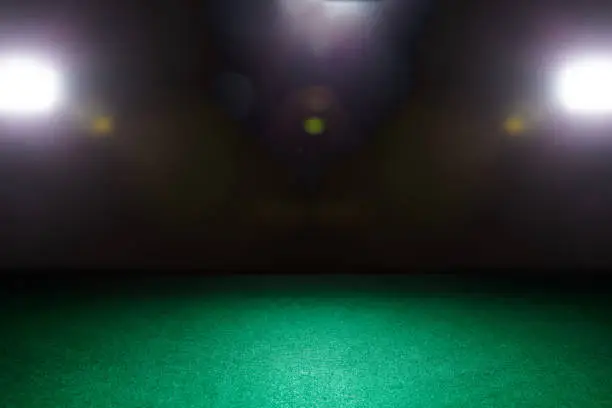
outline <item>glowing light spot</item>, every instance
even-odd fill
[[[372,6],[372,2],[348,1],[326,1],[324,11],[327,18],[334,20],[344,19],[349,21],[352,20],[361,19],[366,17]]]
[[[107,135],[113,132],[114,124],[112,118],[107,116],[103,116],[94,119],[92,126],[92,131],[97,135]]]
[[[514,116],[507,119],[504,123],[504,130],[509,134],[513,136],[522,134],[526,131],[526,126],[524,120],[519,117]]]
[[[312,135],[316,135],[321,134],[324,132],[325,128],[324,122],[322,119],[315,117],[307,119],[304,123],[304,128],[307,133]]]
[[[58,72],[53,68],[46,65],[44,61],[39,61],[29,58],[12,57],[14,58],[3,58],[0,62],[0,113],[5,114],[27,115],[51,112],[60,103],[62,95],[62,81]]]
[[[559,73],[557,88],[558,97],[560,102],[564,108],[573,113],[594,115],[599,114],[610,114],[612,111],[612,59],[609,57],[591,57],[576,61],[570,64]]]

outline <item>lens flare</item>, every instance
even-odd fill
[[[320,118],[316,117],[312,117],[305,120],[304,125],[305,132],[311,135],[317,135],[322,134],[325,130],[325,126],[324,121]]]

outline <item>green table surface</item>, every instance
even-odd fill
[[[502,293],[426,288],[403,290],[345,286],[302,289],[300,282],[282,285],[211,288],[159,285],[154,289],[104,291],[76,294],[66,291],[10,297],[2,303],[0,346],[0,407],[11,408],[219,408],[371,407],[375,408],[436,407],[612,407],[612,329],[602,303],[585,296]]]

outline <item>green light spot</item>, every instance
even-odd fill
[[[323,133],[325,129],[325,126],[323,120],[319,118],[315,117],[307,119],[304,123],[304,128],[307,133],[313,135],[317,135]]]

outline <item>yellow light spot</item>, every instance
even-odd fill
[[[323,133],[325,129],[324,121],[321,119],[317,117],[313,117],[308,119],[304,122],[304,128],[307,133],[313,135],[317,135]]]
[[[524,133],[526,129],[526,126],[524,120],[518,117],[514,116],[507,119],[504,124],[504,130],[511,135],[518,135]]]
[[[112,118],[107,116],[102,116],[104,117],[99,117],[95,118],[92,125],[92,129],[95,134],[100,135],[106,135],[111,134],[114,128],[114,124]]]

